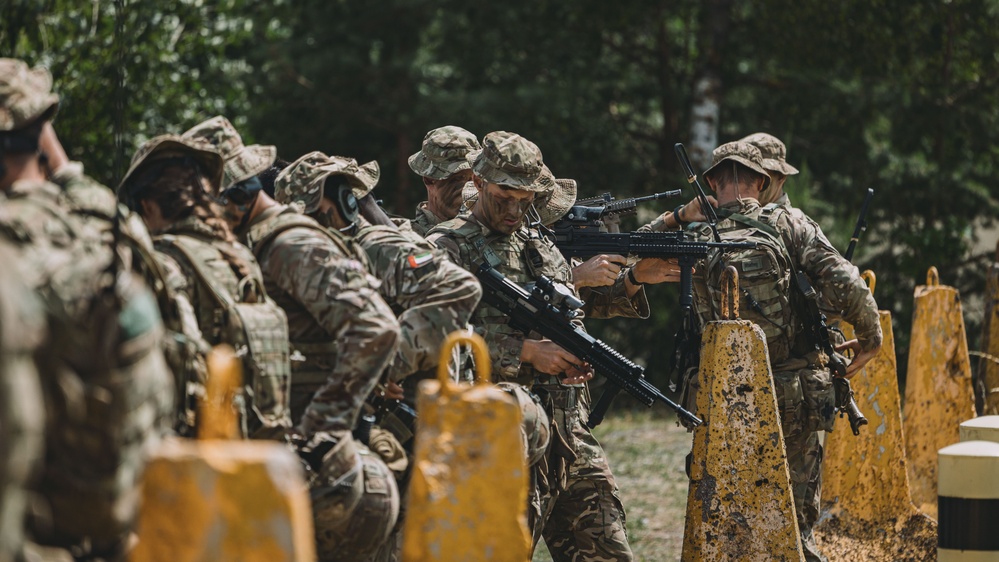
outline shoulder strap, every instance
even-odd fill
[[[735,222],[760,230],[781,241],[781,237],[778,231],[774,227],[767,223],[759,220],[748,217],[744,215],[719,208],[718,213],[719,218],[727,218]]]
[[[276,216],[273,220],[266,221],[251,228],[247,235],[247,244],[255,256],[259,256],[260,250],[267,246],[278,235],[293,228],[306,228],[326,236],[347,255],[354,255],[342,236],[335,234],[312,219],[306,216],[296,213],[286,212]]]
[[[212,277],[206,269],[201,259],[196,255],[204,251],[204,248],[198,246],[211,245],[207,243],[197,243],[184,236],[167,235],[158,239],[176,250],[183,256],[185,261],[192,267],[202,284],[209,289],[210,293],[219,305],[227,309],[235,308],[236,300],[226,291],[220,290]],[[218,250],[212,247],[211,250],[220,254]],[[235,273],[229,273],[235,277]]]

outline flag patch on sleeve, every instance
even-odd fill
[[[426,253],[415,254],[408,257],[409,268],[416,269],[433,262],[433,254],[429,252],[424,252]]]

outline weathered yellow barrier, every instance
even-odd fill
[[[991,265],[987,278],[985,299],[985,310],[981,342],[982,349],[984,353],[978,363],[976,374],[978,379],[976,382],[980,390],[979,397],[982,402],[981,414],[986,415],[994,415],[999,414],[999,359],[999,245],[997,245],[996,261]]]
[[[139,542],[131,557],[132,562],[259,562],[285,561],[306,562],[315,560],[315,547],[308,491],[302,477],[299,461],[291,451],[279,443],[259,441],[224,441],[204,437],[225,438],[237,435],[236,416],[231,399],[240,383],[240,365],[230,348],[216,348],[209,357],[209,375],[206,400],[202,404],[200,441],[169,439],[148,463],[143,484],[143,499],[138,525]]]
[[[939,541],[938,562],[994,562],[999,559],[999,535],[996,524],[999,513],[999,443],[987,441],[966,441],[943,448],[939,452]]]
[[[916,288],[904,407],[905,417],[904,426],[909,477],[913,501],[918,508],[932,517],[936,517],[937,450],[959,441],[959,423],[975,416],[968,351],[959,292],[954,288],[940,285],[936,268],[931,267],[927,275],[927,284]]]
[[[695,429],[682,558],[686,562],[737,560],[791,561],[804,560],[790,485],[789,472],[764,334],[760,328],[751,322],[737,319],[737,276],[732,268],[728,274],[736,288],[721,299],[732,311],[724,316],[734,318],[708,323],[703,334],[699,376],[701,385],[697,398],[697,410],[706,423]]]
[[[415,460],[403,536],[403,558],[406,562],[465,561],[525,562],[529,560],[530,542],[526,520],[528,475],[521,425],[521,410],[509,395],[489,383],[489,357],[482,337],[455,332],[447,338],[442,347],[438,379],[421,382],[417,404],[421,418],[416,439]],[[472,344],[479,383],[473,386],[458,386],[449,380],[447,365],[451,350],[458,343]]]
[[[959,430],[960,441],[990,441],[999,443],[999,415],[991,415],[987,416],[981,416],[961,423]]]
[[[822,513],[815,532],[821,551],[832,560],[857,560],[894,562],[900,560],[922,561],[932,558],[936,550],[936,523],[912,505],[907,474],[894,341],[890,312],[882,310],[878,313],[884,337],[882,349],[851,381],[859,407],[870,423],[862,428],[859,436],[853,436],[848,420],[844,416],[837,419],[833,432],[826,435],[823,466]],[[876,288],[874,273],[866,270],[863,275],[872,291]],[[847,340],[854,338],[853,326],[844,322],[841,327]]]

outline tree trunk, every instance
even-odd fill
[[[397,153],[396,163],[397,169],[397,180],[394,205],[393,211],[398,215],[408,217],[412,216],[412,203],[409,196],[411,185],[412,172],[408,164],[408,157],[412,151],[409,137],[404,130],[396,133]]]
[[[703,25],[701,36],[705,38],[705,44],[694,84],[690,129],[690,147],[689,154],[695,169],[703,170],[710,166],[712,150],[718,145],[718,134],[720,122],[720,112],[723,96],[723,84],[721,78],[722,53],[724,52],[731,23],[732,0],[711,0],[705,4],[702,21]]]

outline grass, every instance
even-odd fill
[[[627,516],[627,527],[631,545],[637,561],[650,561],[679,560],[681,554],[688,482],[684,470],[684,459],[690,448],[692,436],[676,423],[675,417],[658,410],[620,410],[594,431],[605,450],[620,489]],[[534,562],[547,562],[552,561],[543,543],[535,552]]]

